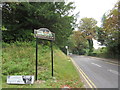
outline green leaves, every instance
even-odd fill
[[[80,22],[79,30],[82,34],[82,35],[88,42],[89,46],[89,50],[88,54],[90,54],[93,50],[93,40],[91,39],[96,38],[96,27],[97,21],[93,18],[82,18]]]
[[[74,31],[73,33],[69,38],[69,44],[68,45],[74,54],[85,54],[85,50],[88,46],[87,40],[83,37],[81,32],[79,31]]]
[[[34,29],[38,29],[44,27],[49,29],[56,34],[56,38],[55,42],[58,46],[62,47],[65,46],[66,43],[68,38],[72,32],[73,28],[74,23],[75,25],[75,20],[74,15],[69,15],[70,12],[74,10],[74,8],[75,8],[71,2],[67,4],[64,3],[66,2],[54,2],[56,3],[48,2],[18,2],[14,3],[4,3],[3,8],[3,12],[2,10],[3,16],[3,24],[6,29],[7,27],[7,31],[3,32],[3,39],[5,42],[16,41],[20,40],[24,41],[33,40],[31,34],[32,33]],[[31,38],[29,37],[27,36],[31,36]],[[25,33],[28,32],[28,34]],[[31,33],[29,33],[30,31]],[[11,33],[13,34],[10,34]],[[13,38],[10,38],[11,37]]]
[[[91,18],[82,18],[80,22],[79,30],[84,33],[84,37],[90,39],[95,37],[95,29],[97,22],[95,19]]]
[[[118,15],[120,14],[119,9],[118,11],[119,0],[118,3],[116,3],[114,8],[113,9],[109,11],[109,13],[103,15],[102,22],[102,27],[99,29],[98,34],[98,41],[102,42],[100,43],[107,46],[107,50],[109,54],[113,57],[116,57],[116,55],[120,55],[120,52],[118,51],[118,47],[120,47],[120,39],[119,41],[120,36],[119,23]]]

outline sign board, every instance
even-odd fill
[[[37,30],[34,30],[35,37],[43,39],[51,40],[55,40],[55,34],[50,31],[49,29],[45,28],[41,28]]]
[[[33,84],[34,82],[34,76],[7,76],[7,84]]]

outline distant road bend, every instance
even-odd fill
[[[120,73],[118,71],[118,67],[120,67],[116,64],[113,64],[105,61],[99,60],[98,59],[86,56],[71,55],[71,57],[73,61],[76,65],[77,66],[79,66],[77,67],[83,71],[80,72],[84,71],[82,72],[85,73],[88,78],[92,81],[93,85],[93,87],[91,84],[91,87],[102,88],[118,88],[118,77],[120,77]],[[89,80],[88,82],[90,82]],[[83,75],[84,77],[84,74]]]

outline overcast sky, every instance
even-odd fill
[[[74,1],[75,3],[76,8],[74,12],[74,13],[81,12],[79,13],[79,17],[78,22],[81,18],[86,17],[90,18],[91,17],[97,20],[98,24],[96,25],[100,26],[101,24],[101,19],[104,13],[110,10],[114,7],[115,3],[119,0],[67,0],[70,1]]]
[[[78,22],[79,22],[81,18],[87,17],[90,18],[95,18],[93,19],[97,20],[98,23],[97,24],[99,27],[101,24],[101,19],[104,13],[107,12],[112,9],[117,2],[119,0],[69,0],[67,1],[71,1],[75,2],[76,9],[75,10],[73,13],[81,12],[79,13]],[[95,49],[98,49],[100,47],[105,47],[103,46],[98,45],[101,43],[97,42],[97,40],[93,40],[93,44],[95,45],[93,45]]]

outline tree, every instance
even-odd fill
[[[103,32],[102,36],[97,39],[103,44],[107,46],[109,54],[114,55],[112,56],[120,55],[120,53],[118,47],[120,47],[120,30],[118,17],[120,13],[120,11],[118,11],[118,7],[120,2],[119,2],[117,3],[116,3],[114,8],[113,9],[109,11],[110,12],[105,15],[107,16],[103,15],[107,18],[105,18],[102,26],[101,32]]]
[[[74,8],[73,3],[69,3],[67,4],[64,2],[54,2],[56,3],[50,2],[17,2],[13,3],[13,2],[10,3],[6,2],[8,3],[3,3],[3,7],[2,11],[3,17],[3,26],[8,30],[3,30],[3,40],[6,42],[22,41],[32,41],[34,37],[33,38],[34,29],[38,29],[44,27],[49,29],[56,34],[56,38],[55,43],[59,46],[64,46],[69,36],[72,32],[73,28],[73,23],[74,25],[75,21],[74,15],[70,15],[69,13],[74,10],[75,6]]]
[[[104,40],[104,38],[106,34],[105,33],[104,31],[103,33],[103,28],[102,27],[98,27],[97,25],[96,30],[96,39],[99,43],[100,41],[100,45],[104,45],[105,38]]]
[[[79,31],[73,31],[73,33],[69,38],[69,43],[70,41],[69,45],[68,45],[74,54],[85,54],[86,52],[85,48],[86,50],[88,48],[88,44],[86,39],[83,37],[81,32]]]
[[[91,53],[93,50],[93,40],[91,39],[95,38],[96,34],[96,27],[97,21],[95,19],[91,18],[82,18],[80,22],[79,31],[81,32],[83,37],[88,41],[89,47],[89,53],[87,54],[91,54]]]

